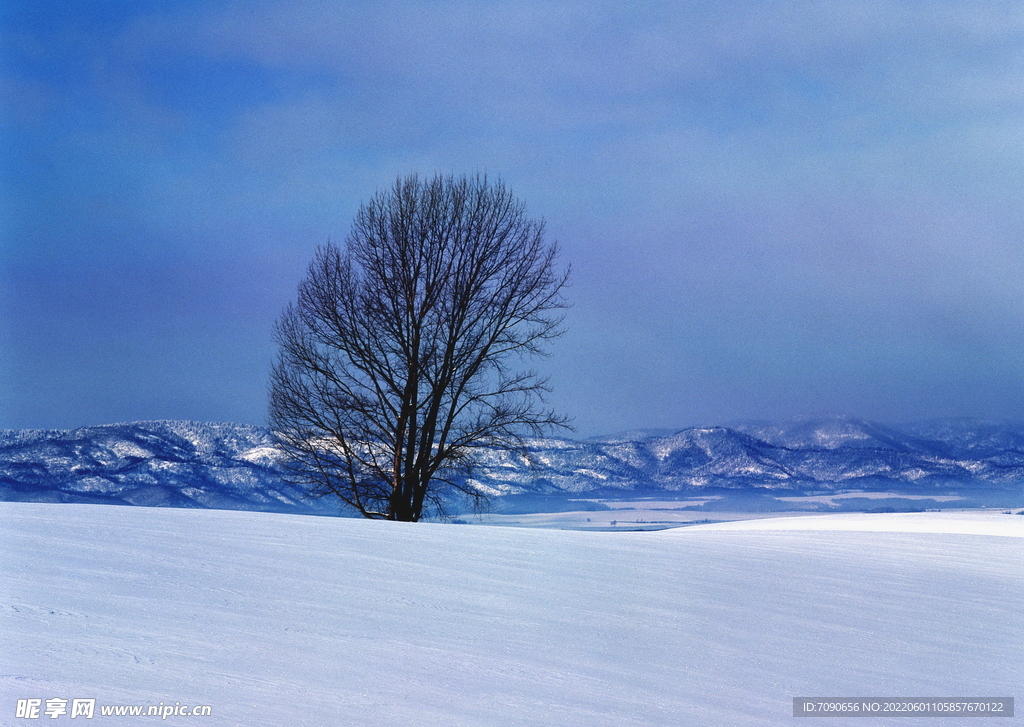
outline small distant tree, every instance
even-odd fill
[[[297,301],[287,307],[274,329],[280,353],[271,373],[269,417],[289,476],[315,496],[333,496],[365,517],[415,522],[429,512],[445,517],[445,500],[460,493],[479,507],[486,503],[484,494],[467,481],[482,452],[494,448],[525,452],[523,436],[541,436],[553,427],[568,426],[567,419],[545,407],[546,380],[533,371],[512,366],[520,359],[547,355],[545,344],[560,335],[567,271],[557,268],[557,245],[545,243],[543,222],[527,218],[523,205],[500,183],[480,176],[420,178],[414,175],[400,180],[359,208],[343,248],[329,242],[318,248],[298,291]]]

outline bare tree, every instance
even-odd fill
[[[299,288],[297,301],[285,310],[274,331],[280,352],[270,382],[270,422],[283,452],[285,470],[313,496],[333,495],[368,518],[415,521],[432,512],[443,517],[446,498],[460,492],[479,506],[486,498],[467,480],[481,453],[490,447],[524,451],[524,435],[540,436],[552,427],[567,426],[567,420],[545,407],[546,380],[533,371],[521,371],[511,365],[528,357],[546,355],[545,343],[560,335],[567,271],[557,269],[557,245],[544,243],[544,223],[526,218],[524,207],[502,184],[483,177],[435,177],[427,181],[411,175],[359,208],[344,248],[330,243],[319,247]]]

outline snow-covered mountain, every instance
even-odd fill
[[[967,419],[934,421],[894,428],[847,417],[821,417],[780,423],[742,422],[725,427],[691,428],[672,433],[635,432],[581,441],[554,438],[531,440],[529,458],[496,451],[488,455],[472,478],[475,485],[496,496],[542,496],[609,497],[651,492],[675,496],[723,493],[728,496],[772,497],[865,490],[924,495],[998,493],[1000,506],[1024,505],[1024,425]],[[301,491],[281,478],[270,433],[258,426],[183,422],[137,422],[64,431],[11,430],[0,432],[0,500],[84,502],[337,514],[337,505],[330,501],[304,499]]]
[[[568,492],[663,491],[698,494],[710,490],[745,491],[777,494],[887,489],[924,494],[953,489],[1024,491],[1024,425],[967,419],[945,420],[910,425],[897,429],[848,417],[818,417],[779,423],[742,422],[723,427],[685,429],[671,434],[628,434],[581,441],[538,439],[532,445],[533,466],[495,452],[477,479],[482,484],[503,493]]]
[[[158,421],[88,427],[72,430],[0,430],[0,500],[21,501],[99,503],[323,514],[337,514],[337,506],[329,501],[305,499],[299,489],[282,479],[276,465],[272,438],[265,428],[234,424],[213,424],[179,421]]]

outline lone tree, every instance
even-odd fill
[[[424,180],[415,175],[400,180],[359,209],[344,247],[328,243],[318,248],[298,291],[297,301],[286,308],[274,331],[280,354],[270,377],[270,418],[289,476],[315,496],[333,495],[366,517],[414,522],[431,512],[445,517],[445,496],[462,493],[479,508],[486,497],[467,480],[484,449],[495,448],[525,452],[523,437],[567,425],[567,420],[544,407],[546,379],[511,366],[518,360],[546,354],[545,343],[561,334],[562,293],[569,272],[557,268],[557,246],[544,243],[544,223],[526,218],[524,207],[502,184],[483,177],[440,177]]]

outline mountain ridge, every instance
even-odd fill
[[[528,457],[501,451],[486,452],[468,481],[499,501],[505,496],[543,498],[624,497],[641,493],[657,493],[676,498],[714,493],[741,496],[786,497],[864,491],[917,496],[996,492],[1009,504],[1024,499],[1024,423],[974,419],[946,419],[891,426],[846,416],[808,417],[781,422],[734,422],[724,426],[629,432],[584,440],[553,438],[527,440]],[[340,514],[335,501],[310,499],[281,475],[271,431],[256,425],[163,420],[102,425],[69,430],[0,430],[0,500],[109,503],[113,504],[259,510],[313,514]]]

